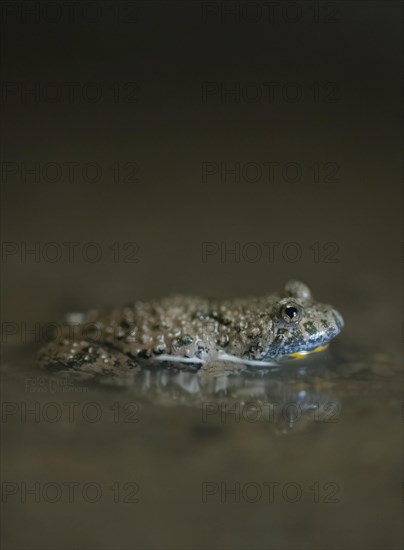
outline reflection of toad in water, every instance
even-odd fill
[[[279,433],[303,430],[314,424],[338,422],[342,404],[327,390],[316,389],[320,386],[318,367],[314,379],[310,379],[306,370],[286,367],[279,371],[258,372],[251,369],[244,369],[240,372],[235,372],[235,365],[227,364],[228,372],[223,372],[223,363],[214,371],[201,369],[196,372],[173,369],[142,369],[134,380],[133,391],[138,396],[154,403],[169,405],[183,405],[201,408],[201,423],[227,425],[243,423],[262,423]]]
[[[70,383],[75,379],[83,388],[87,385],[97,385],[127,389],[132,400],[158,406],[183,406],[201,409],[201,424],[212,425],[250,424],[261,423],[279,433],[300,431],[316,424],[338,422],[341,407],[340,402],[330,391],[330,379],[334,375],[332,365],[327,364],[328,353],[324,353],[312,355],[304,359],[295,359],[285,363],[282,367],[260,369],[223,361],[213,362],[200,368],[192,366],[157,365],[144,362],[127,370],[90,371],[68,369],[53,371],[56,376],[65,378],[68,371]]]

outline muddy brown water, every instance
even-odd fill
[[[304,361],[292,361],[279,369],[245,369],[231,364],[217,365],[196,372],[167,367],[142,366],[123,379],[61,371],[53,374],[37,368],[34,348],[12,353],[3,363],[3,401],[2,420],[4,453],[3,472],[3,533],[10,548],[62,549],[67,548],[232,548],[399,548],[402,535],[401,481],[402,477],[402,374],[399,356],[369,350],[362,354],[345,344],[342,335],[325,354],[313,354]]]

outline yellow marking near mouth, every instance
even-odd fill
[[[316,348],[310,351],[308,351],[296,352],[289,355],[291,357],[297,358],[301,358],[306,356],[312,353],[322,352],[323,351],[329,347],[329,343],[325,345],[319,346]]]

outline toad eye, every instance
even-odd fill
[[[301,316],[301,308],[296,305],[297,304],[291,303],[287,303],[289,304],[285,304],[281,307],[280,314],[281,318],[288,323],[297,323]]]

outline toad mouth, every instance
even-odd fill
[[[324,344],[326,345],[321,345],[313,349],[314,350],[296,352],[289,354],[288,357],[299,358],[304,357],[313,353],[321,352],[325,350],[329,347],[329,344]]]

